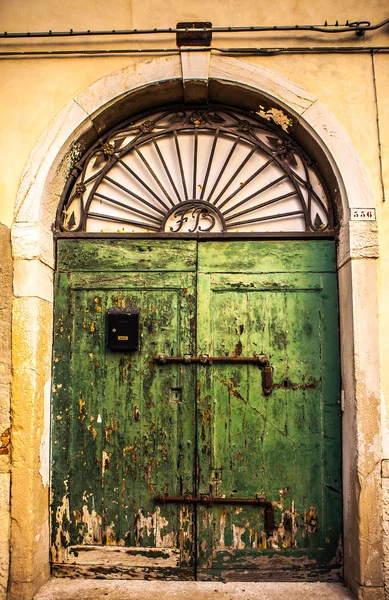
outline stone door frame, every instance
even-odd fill
[[[350,221],[350,208],[374,208],[373,195],[365,169],[343,127],[326,107],[307,91],[275,72],[249,62],[205,52],[188,52],[137,63],[98,80],[66,105],[42,135],[32,152],[23,174],[17,198],[12,235],[14,265],[12,425],[12,453],[10,598],[31,598],[50,575],[49,550],[49,451],[53,293],[54,247],[51,227],[69,169],[86,147],[122,118],[162,104],[218,102],[253,110],[288,131],[318,163],[335,200],[339,225],[338,264],[343,427],[344,556],[346,582],[359,598],[383,598],[381,502],[381,418],[379,368],[377,281],[378,235],[375,221]]]

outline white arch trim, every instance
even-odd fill
[[[41,214],[49,208],[41,205],[50,170],[59,161],[71,142],[91,125],[93,118],[127,93],[154,83],[183,78],[181,57],[175,56],[158,58],[136,65],[132,65],[115,72],[95,82],[69,102],[54,119],[41,136],[32,152],[22,175],[15,208],[15,223],[37,222],[47,215]],[[341,173],[343,197],[349,206],[344,206],[344,216],[347,221],[348,208],[374,207],[373,194],[366,171],[347,133],[339,121],[317,98],[289,79],[260,65],[253,65],[245,61],[211,54],[206,77],[231,84],[259,90],[285,107],[286,114],[292,114],[309,130],[313,138],[320,141],[321,147],[327,150],[327,156],[336,172]],[[196,66],[192,60],[194,71]]]

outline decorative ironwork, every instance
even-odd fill
[[[184,228],[188,233],[218,231],[216,232],[226,231],[226,226],[222,214],[214,207],[203,201],[196,201],[192,202],[188,201],[179,205],[170,211],[167,216],[163,227],[163,231],[169,231],[175,233],[179,232]]]
[[[302,233],[335,232],[332,205],[319,172],[303,151],[280,127],[265,120],[255,113],[246,113],[220,105],[197,109],[177,108],[144,115],[115,127],[78,160],[71,172],[57,214],[56,233],[124,233],[204,235],[208,233]]]
[[[191,123],[192,123],[197,126],[203,125],[206,123],[206,119],[202,112],[198,111],[196,111],[191,114],[189,119]]]
[[[154,128],[154,124],[152,121],[148,120],[145,120],[140,126],[140,130],[144,133],[150,133]]]
[[[237,126],[239,131],[250,131],[251,129],[251,124],[246,120],[243,120],[239,121]]]

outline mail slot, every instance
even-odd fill
[[[108,311],[107,318],[108,323],[107,327],[108,331],[108,348],[113,351],[137,351],[139,344],[139,308],[120,308],[114,307]]]

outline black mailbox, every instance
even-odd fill
[[[107,317],[108,319],[108,349],[115,351],[134,351],[138,349],[139,341],[139,308],[120,308],[114,307],[108,311]]]

